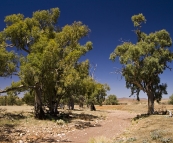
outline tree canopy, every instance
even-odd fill
[[[105,103],[107,105],[117,105],[118,104],[118,100],[116,95],[110,94],[112,95],[110,95],[106,98]]]
[[[88,41],[83,45],[79,44],[81,39],[89,34],[90,30],[88,27],[81,22],[75,22],[70,25],[66,25],[61,28],[57,25],[58,19],[60,15],[60,10],[57,8],[51,8],[53,9],[38,11],[34,12],[31,18],[26,18],[21,14],[13,14],[5,17],[6,26],[4,30],[0,32],[0,59],[4,67],[0,71],[0,76],[5,76],[16,73],[19,77],[20,81],[14,83],[9,87],[4,90],[0,91],[1,93],[6,92],[13,90],[20,91],[30,91],[31,93],[35,92],[35,117],[40,119],[44,119],[44,112],[42,108],[43,104],[45,104],[48,106],[50,113],[56,114],[57,107],[60,101],[64,97],[74,97],[80,95],[85,95],[90,92],[94,92],[94,90],[86,91],[88,90],[85,86],[85,81],[90,78],[89,72],[90,66],[89,60],[81,61],[78,60],[93,48],[92,42]],[[23,51],[21,56],[19,53],[9,52],[5,49],[8,47],[15,48],[20,51]],[[95,90],[98,86],[99,90],[103,90],[99,87],[103,84],[97,83],[93,80]],[[103,94],[103,91],[98,93]],[[18,64],[20,67],[16,68]]]
[[[171,69],[168,64],[168,63],[172,62],[173,56],[173,54],[169,48],[171,47],[172,43],[172,42],[171,38],[169,34],[165,29],[147,34],[141,31],[142,25],[142,24],[146,22],[146,20],[142,13],[138,15],[136,15],[132,16],[132,22],[133,22],[135,27],[136,27],[135,33],[137,37],[137,41],[135,44],[131,42],[124,42],[116,47],[114,51],[115,52],[111,52],[110,59],[114,61],[118,56],[120,62],[123,66],[122,71],[122,75],[124,76],[126,83],[126,87],[130,89],[132,94],[136,94],[137,96],[138,101],[139,99],[139,93],[141,90],[147,94],[148,98],[148,113],[153,114],[154,112],[154,102],[155,100],[159,102],[161,99],[163,94],[167,94],[166,87],[167,89],[167,84],[160,83],[160,74],[161,74],[167,69]]]

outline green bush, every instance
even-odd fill
[[[173,106],[173,93],[169,98],[169,102],[168,100],[169,104],[172,104]]]
[[[116,95],[110,95],[106,98],[105,103],[107,105],[117,105],[118,103],[118,101]]]

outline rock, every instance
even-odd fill
[[[21,140],[19,140],[19,143],[25,143]]]
[[[20,137],[21,136],[25,135],[25,133],[20,133]]]
[[[169,114],[169,117],[172,117],[172,112],[168,110]]]

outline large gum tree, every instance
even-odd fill
[[[159,76],[167,69],[171,69],[168,64],[168,63],[172,62],[173,56],[173,54],[170,49],[172,42],[171,38],[169,34],[165,29],[148,34],[147,34],[141,31],[141,25],[147,21],[143,15],[144,14],[140,14],[132,16],[132,20],[134,24],[135,29],[135,33],[137,37],[137,41],[136,43],[128,42],[124,42],[120,45],[117,46],[110,56],[110,59],[114,61],[116,57],[119,57],[119,61],[123,66],[121,72],[125,79],[127,88],[131,89],[131,93],[137,95],[137,99],[139,100],[139,95],[140,91],[142,91],[146,93],[148,97],[148,114],[153,114],[154,112],[154,101],[158,101],[158,103],[161,99],[163,94],[167,94],[166,87],[167,89],[167,84],[163,83],[160,83],[160,78]]]
[[[66,25],[62,28],[58,28],[57,24],[60,13],[59,8],[51,8],[53,9],[38,11],[34,12],[31,18],[26,18],[21,14],[16,14],[10,15],[5,17],[6,26],[3,31],[0,32],[0,59],[1,63],[0,76],[8,76],[14,74],[18,76],[20,80],[16,83],[12,83],[10,87],[0,91],[2,93],[14,90],[17,91],[29,91],[35,94],[35,117],[39,119],[45,119],[45,114],[43,108],[43,103],[46,103],[49,109],[50,113],[56,114],[57,106],[60,100],[64,96],[71,96],[75,94],[80,92],[78,87],[83,79],[89,76],[88,69],[89,71],[89,62],[88,60],[81,62],[79,62],[80,57],[84,55],[92,49],[92,42],[86,42],[86,44],[82,45],[78,42],[84,37],[87,36],[90,31],[88,27],[80,22],[75,22],[70,25]],[[7,51],[6,48],[8,47],[12,49],[16,49],[17,53]]]

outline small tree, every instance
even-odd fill
[[[116,95],[110,95],[106,98],[105,103],[107,105],[117,105],[118,103],[118,101]]]
[[[173,93],[169,98],[169,102],[168,100],[169,104],[173,104]]]
[[[172,62],[173,57],[173,53],[169,50],[169,46],[170,48],[172,44],[172,41],[169,34],[166,30],[163,30],[157,31],[153,33],[147,34],[141,31],[141,27],[142,23],[145,23],[146,21],[145,17],[141,14],[137,15],[132,16],[132,20],[136,28],[135,33],[137,36],[137,42],[138,43],[134,44],[130,42],[124,42],[120,45],[118,45],[114,51],[110,56],[110,60],[115,60],[116,57],[119,57],[120,62],[123,66],[122,71],[120,71],[124,77],[126,82],[126,87],[130,89],[131,89],[132,95],[136,93],[138,101],[139,99],[139,93],[141,90],[147,94],[148,98],[148,113],[153,115],[154,111],[154,102],[155,100],[159,102],[161,99],[163,94],[167,94],[166,90],[167,86],[166,84],[160,84],[160,74],[162,74],[164,70],[169,69],[171,69],[168,64],[168,62]]]

